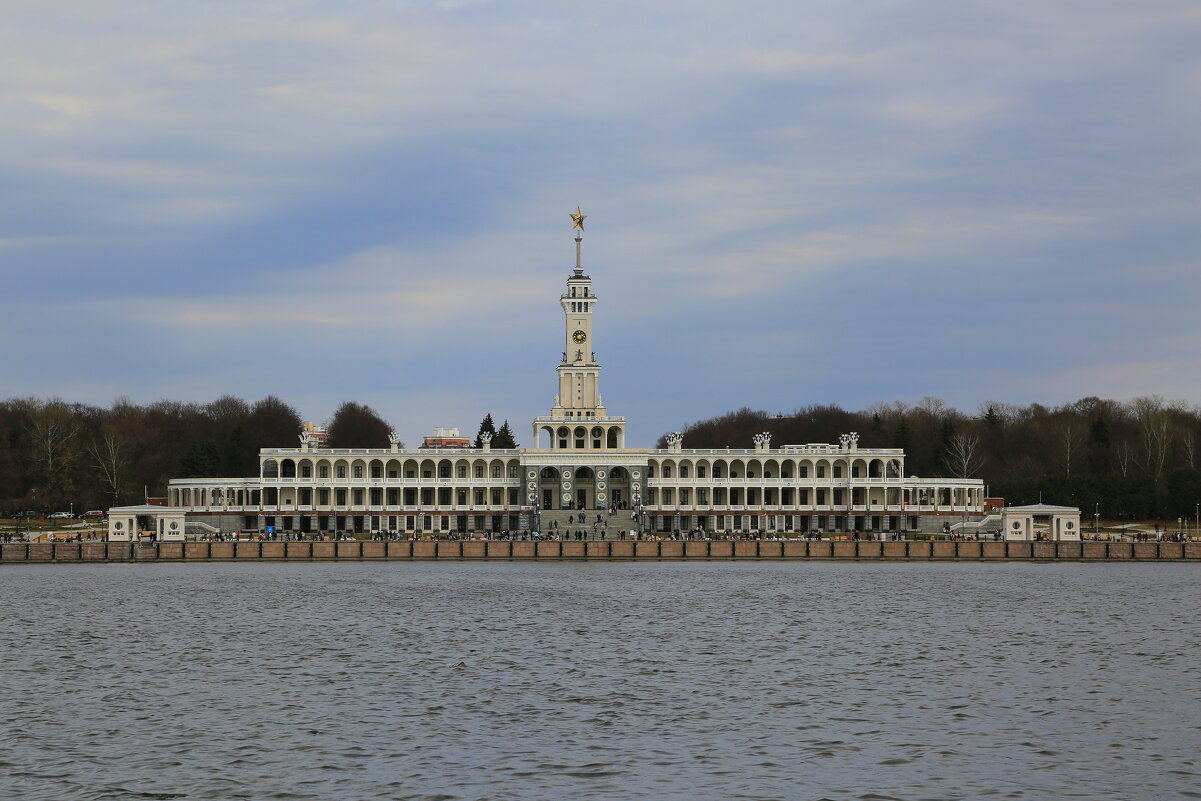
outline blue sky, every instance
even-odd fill
[[[473,430],[485,411],[510,420],[526,445],[529,419],[552,405],[562,323],[557,298],[574,258],[568,214],[578,203],[589,216],[584,258],[601,299],[595,338],[609,412],[630,417],[631,444],[741,405],[782,412],[815,402],[855,407],[933,395],[969,412],[988,400],[1053,404],[1085,396],[1201,399],[1201,8],[1193,2],[607,2],[198,1],[193,3],[6,1],[0,36],[0,343],[3,396],[55,396],[86,402],[279,395],[320,421],[346,398],[370,403],[412,444],[436,424]]]

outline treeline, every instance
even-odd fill
[[[1126,403],[1089,397],[1053,409],[1036,403],[1028,406],[989,402],[970,415],[952,408],[940,399],[927,397],[917,404],[880,403],[862,411],[848,411],[836,406],[807,406],[789,415],[774,415],[746,408],[684,427],[684,448],[751,447],[751,438],[758,432],[772,432],[772,446],[818,442],[836,444],[840,434],[858,431],[860,447],[897,447],[906,449],[906,475],[983,478],[992,496],[1003,497],[1011,504],[1046,502],[1080,507],[1087,516],[1097,508],[1105,519],[1160,519],[1193,518],[1201,497],[1201,471],[1198,467],[1201,409],[1178,402],[1167,402],[1158,397],[1142,397]]]
[[[165,400],[140,406],[122,398],[105,408],[57,400],[11,399],[0,402],[0,510],[64,511],[73,503],[77,513],[86,509],[142,502],[145,493],[163,495],[170,477],[244,477],[257,475],[260,447],[298,447],[302,421],[296,409],[273,395],[253,403],[227,395],[204,405]],[[348,401],[339,407],[329,424],[328,442],[335,447],[387,447],[391,426],[367,406]]]

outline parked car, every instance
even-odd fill
[[[52,513],[48,517],[48,519],[72,519],[76,516],[70,512],[61,511]]]
[[[83,518],[102,518],[106,516],[106,512],[102,510],[90,510],[85,512],[80,516]]]

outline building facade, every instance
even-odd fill
[[[854,431],[843,435],[837,444],[772,445],[770,432],[758,433],[745,449],[687,449],[679,433],[668,434],[666,449],[627,448],[625,417],[610,415],[600,392],[601,365],[596,361],[593,317],[600,300],[581,264],[582,235],[576,232],[576,264],[558,300],[564,315],[562,359],[556,368],[557,394],[549,414],[533,419],[534,447],[513,449],[442,447],[447,438],[428,438],[422,448],[402,449],[395,434],[388,449],[329,449],[313,431],[301,432],[299,448],[262,448],[259,475],[246,478],[175,479],[169,482],[168,504],[187,509],[188,519],[228,531],[255,529],[297,533],[393,531],[419,535],[538,530],[588,510],[598,521],[591,531],[599,537],[612,528],[599,520],[617,519],[621,528],[655,531],[863,532],[938,531],[948,521],[982,516],[986,493],[981,479],[919,478],[905,475],[905,455],[902,449],[860,448]],[[582,232],[583,216],[576,211],[575,228]]]

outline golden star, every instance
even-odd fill
[[[575,213],[570,214],[573,224],[572,228],[573,230],[577,229],[584,230],[584,221],[587,216],[582,214],[578,205]]]

